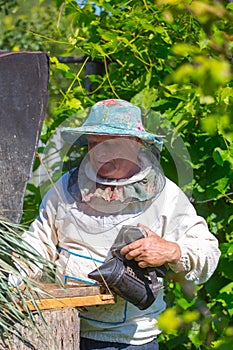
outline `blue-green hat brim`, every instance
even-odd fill
[[[162,150],[163,142],[162,136],[156,135],[143,130],[138,130],[124,129],[108,126],[103,125],[99,126],[93,125],[87,125],[89,126],[84,126],[76,128],[65,128],[61,129],[61,136],[66,143],[71,144],[75,144],[79,146],[83,146],[87,144],[87,139],[86,135],[107,135],[132,136],[137,137],[148,144],[153,145],[160,151]]]

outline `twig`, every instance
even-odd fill
[[[108,71],[107,62],[106,57],[104,57],[104,65],[106,74],[108,81],[113,93],[114,93],[114,94],[118,99],[120,98],[115,91],[115,89],[111,82]]]
[[[227,193],[217,198],[212,198],[200,201],[196,201],[195,199],[194,203],[199,203],[197,204],[201,203],[205,203],[213,201],[216,201],[222,198],[233,195],[233,192],[228,192],[230,193]]]

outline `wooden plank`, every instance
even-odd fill
[[[111,295],[92,295],[90,296],[82,296],[66,298],[62,298],[54,299],[50,298],[46,299],[46,298],[36,300],[37,307],[41,310],[55,309],[71,307],[78,307],[95,305],[108,304],[114,304],[114,297]],[[36,310],[36,309],[33,303],[27,300],[27,304],[30,310]]]
[[[49,294],[55,298],[78,296],[94,295],[103,294],[110,294],[110,293],[106,291],[106,288],[100,285],[91,285],[83,283],[78,283],[77,281],[77,283],[62,285],[57,284],[53,283],[38,284],[38,286],[42,292],[40,295],[41,298],[47,298]]]
[[[42,292],[38,294],[34,294],[36,305],[39,309],[43,310],[64,308],[71,307],[77,307],[95,305],[110,304],[114,304],[115,302],[114,296],[102,286],[95,285],[89,285],[82,283],[76,283],[72,285],[68,285],[62,286],[55,284],[47,283],[45,284],[39,284],[39,288],[40,288]],[[27,304],[30,310],[36,310],[35,306],[30,299],[29,301],[28,299]]]

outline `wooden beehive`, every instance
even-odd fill
[[[35,296],[37,308],[41,310],[43,318],[38,313],[38,309],[36,312],[35,304],[28,300],[27,304],[30,309],[35,311],[35,319],[37,323],[37,327],[32,327],[27,321],[22,325],[18,325],[17,328],[26,340],[25,342],[15,336],[6,341],[5,345],[0,343],[0,350],[6,350],[6,343],[10,350],[26,350],[30,349],[39,350],[79,350],[79,335],[80,324],[79,313],[79,308],[92,305],[105,305],[114,303],[114,296],[103,287],[76,283],[75,285],[60,286],[55,284],[44,284],[39,286],[43,292]]]
[[[26,185],[31,175],[33,164],[43,122],[46,112],[48,93],[49,67],[49,58],[47,54],[42,52],[0,52],[0,101],[1,105],[0,112],[0,214],[14,223],[20,222]],[[30,349],[39,350],[79,350],[79,314],[78,307],[90,305],[113,304],[114,300],[113,296],[100,288],[82,284],[63,288],[52,284],[46,284],[40,287],[45,291],[37,297],[37,305],[41,312],[43,317],[35,310],[35,319],[37,323],[37,328],[31,328],[29,323],[22,324],[17,326],[21,333],[31,343],[23,342],[16,337],[7,341],[7,344],[0,343],[0,350],[26,350]],[[36,309],[28,299],[28,307],[32,310]]]

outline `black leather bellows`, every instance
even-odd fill
[[[119,249],[113,252],[113,257],[103,264],[97,269],[88,274],[88,277],[102,284],[107,284],[110,290],[136,306],[141,310],[146,309],[153,303],[162,287],[161,283],[158,281],[157,276],[164,277],[166,270],[167,269],[163,266],[156,268],[140,268],[135,260],[128,260],[119,253]]]

